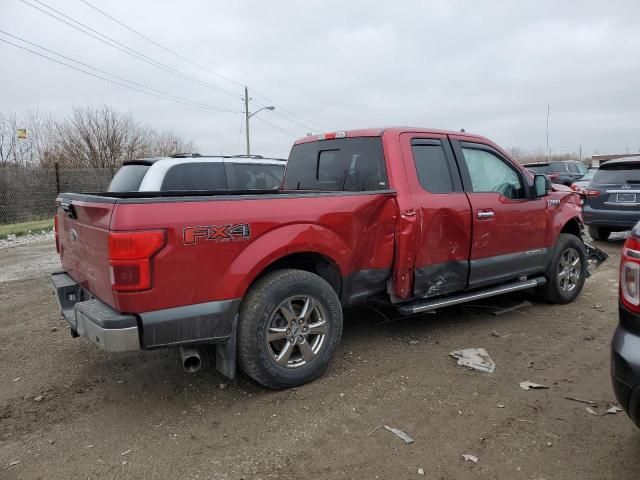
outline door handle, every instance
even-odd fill
[[[495,213],[494,211],[490,210],[482,210],[477,212],[477,218],[480,219],[489,219],[494,217]]]

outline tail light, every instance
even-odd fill
[[[56,248],[56,252],[60,255],[60,249],[59,238],[58,233],[59,235],[58,218],[57,214],[55,215],[54,216],[54,235]]]
[[[634,236],[630,236],[627,240],[623,248],[620,271],[620,295],[622,303],[629,309],[635,312],[640,312],[640,239]]]
[[[151,288],[152,282],[152,259],[166,244],[165,232],[161,230],[154,230],[150,231],[114,232],[109,232],[108,245],[111,283],[113,290],[122,292],[146,290]]]
[[[584,192],[584,194],[588,197],[596,197],[600,195],[602,193],[598,190],[585,189]]]

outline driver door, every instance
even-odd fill
[[[473,228],[470,259],[469,288],[475,288],[503,282],[544,271],[547,249],[545,244],[547,224],[546,199],[533,197],[528,181],[522,170],[490,145],[480,143],[452,141],[463,181],[464,188],[471,205]]]

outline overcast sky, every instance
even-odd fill
[[[26,0],[46,10],[42,2],[135,50],[201,81],[200,85],[140,61],[74,29],[17,0],[0,0],[0,29],[113,74],[192,101],[241,112],[241,85],[246,83],[254,100],[276,105],[276,112],[262,111],[251,121],[252,153],[287,156],[292,141],[310,131],[392,125],[409,125],[454,129],[486,135],[506,148],[545,149],[546,109],[550,105],[550,146],[553,152],[576,151],[581,144],[584,152],[639,151],[640,139],[640,2],[499,2],[405,1],[391,2],[355,1],[300,1],[87,0],[109,14],[184,57],[238,83],[229,82],[165,52],[77,0]],[[140,122],[158,128],[170,128],[195,141],[202,153],[244,152],[244,130],[239,137],[242,114],[210,111],[166,101],[98,80],[0,42],[0,109],[19,113],[33,106],[65,116],[73,105],[107,104],[123,111],[131,111]],[[233,96],[214,91],[212,85],[231,91]],[[291,133],[286,133],[260,121],[259,117]],[[260,107],[252,102],[250,112]],[[272,101],[257,97],[256,91]],[[22,43],[1,34],[1,38]]]

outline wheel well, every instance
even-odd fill
[[[266,274],[281,269],[290,268],[302,270],[316,274],[328,282],[340,299],[342,296],[342,279],[339,268],[330,258],[315,252],[303,252],[288,255],[277,260],[267,266],[254,280],[254,282]]]
[[[565,233],[574,235],[581,239],[582,227],[580,222],[575,218],[573,218],[566,223],[563,227],[560,233]]]

